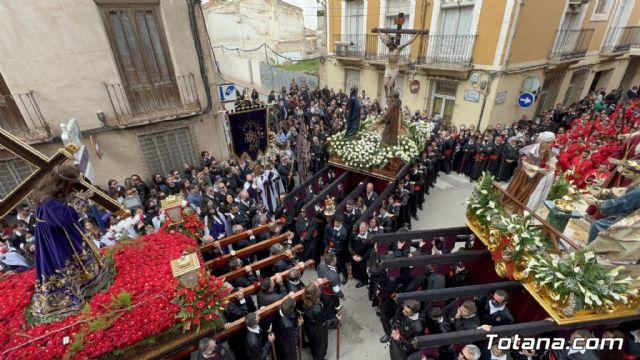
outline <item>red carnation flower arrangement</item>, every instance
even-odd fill
[[[229,286],[223,283],[223,279],[200,273],[197,286],[193,288],[186,288],[181,286],[177,291],[176,298],[171,302],[180,306],[180,310],[175,317],[183,322],[183,331],[189,330],[192,324],[197,325],[198,332],[205,321],[207,327],[219,326],[224,320],[221,315],[224,309],[224,301],[231,291]]]
[[[204,231],[205,227],[203,222],[202,222],[197,214],[193,212],[192,208],[184,208],[182,214],[183,221],[180,223],[174,223],[169,219],[161,225],[160,231],[167,232],[167,233],[174,232],[178,232],[197,241],[204,236]]]

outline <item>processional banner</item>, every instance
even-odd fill
[[[232,152],[241,159],[245,154],[253,160],[256,160],[259,155],[266,152],[268,145],[267,107],[261,107],[255,109],[232,112],[228,114],[229,127],[231,136],[231,142]]]

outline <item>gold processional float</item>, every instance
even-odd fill
[[[544,256],[557,262],[564,257],[574,258],[580,248],[576,243],[506,192],[500,185],[491,179],[480,179],[467,204],[467,225],[488,249],[495,264],[495,272],[502,278],[519,281],[528,292],[558,325],[582,323],[599,320],[606,320],[637,316],[640,311],[640,300],[637,282],[628,286],[628,296],[621,296],[618,300],[603,302],[587,308],[576,305],[575,296],[562,297],[550,282],[540,281],[541,276],[534,276],[530,273],[531,265],[536,262],[535,258],[541,255],[531,254],[525,247],[517,248],[523,242],[522,233],[497,228],[498,221],[495,210],[506,200],[516,203],[523,211],[523,215],[520,219],[528,217],[541,238],[547,242]],[[552,201],[558,210],[570,213],[576,209],[574,202],[566,197]],[[562,242],[576,250],[571,253],[563,252],[558,245]],[[613,285],[604,282],[603,286],[608,287]],[[584,269],[573,268],[576,273]],[[513,256],[520,250],[519,256]]]

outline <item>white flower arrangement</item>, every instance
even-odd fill
[[[545,286],[552,290],[553,301],[566,303],[571,298],[575,298],[575,305],[577,309],[596,309],[602,307],[610,307],[619,302],[625,304],[629,303],[629,297],[638,296],[638,290],[627,288],[633,279],[629,277],[620,277],[618,272],[625,267],[621,266],[608,271],[595,261],[595,256],[592,252],[584,251],[579,251],[560,257],[554,254],[541,253],[531,259],[525,273],[531,276],[539,286]]]
[[[409,162],[418,157],[431,135],[431,130],[429,126],[423,123],[406,123],[405,127],[409,130],[407,135],[400,136],[398,140],[398,145],[383,147],[381,144],[382,138],[381,134],[375,131],[367,130],[374,124],[380,121],[381,116],[369,115],[361,125],[361,129],[357,139],[347,140],[344,139],[344,130],[328,138],[331,145],[331,152],[343,160],[347,166],[363,170],[367,170],[373,167],[384,167],[392,157],[398,157],[405,162]]]

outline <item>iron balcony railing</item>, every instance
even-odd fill
[[[584,57],[587,51],[595,29],[590,28],[588,29],[564,30],[558,30],[555,44],[549,56],[551,60],[560,61],[572,60]]]
[[[424,47],[426,50],[425,55],[419,57],[418,63],[440,67],[467,68],[472,66],[472,58],[475,41],[478,35],[431,35],[427,37],[428,42]]]
[[[118,123],[123,126],[150,122],[189,115],[198,112],[201,107],[197,92],[193,73],[190,74],[141,82],[131,82],[106,84],[107,91]]]
[[[628,51],[631,47],[640,45],[640,26],[631,26],[627,27],[609,27],[602,50],[603,53],[619,53]]]
[[[50,126],[46,121],[35,98],[33,90],[26,93],[3,95],[0,94],[0,127],[4,128],[20,139],[27,142],[31,142],[48,139],[52,137]]]
[[[384,61],[388,53],[388,47],[380,39],[377,34],[336,34],[334,37],[335,55],[339,57],[360,59],[374,61]],[[406,46],[401,53],[401,62],[409,61],[410,58],[411,46]],[[402,34],[400,40],[400,44],[404,44],[411,40],[414,35],[406,34]],[[413,44],[417,44],[419,40],[416,40]]]

